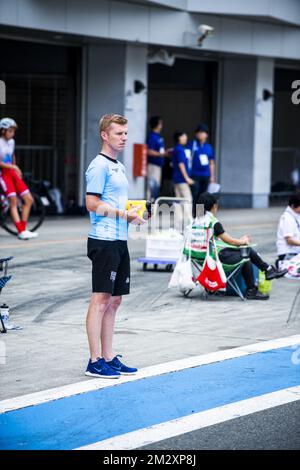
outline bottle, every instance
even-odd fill
[[[0,307],[0,314],[2,318],[3,322],[5,326],[8,324],[9,324],[9,306],[5,304],[2,304]]]

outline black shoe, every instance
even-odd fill
[[[267,300],[269,299],[269,295],[267,294],[263,294],[260,292],[259,292],[257,288],[251,288],[253,289],[248,289],[245,296],[247,300]]]
[[[265,276],[266,280],[278,279],[279,278],[283,277],[288,271],[288,269],[286,269],[280,270],[271,265],[271,269],[265,271]]]

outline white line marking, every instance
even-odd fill
[[[223,351],[214,352],[203,355],[186,358],[170,362],[147,367],[139,370],[138,374],[134,376],[124,376],[112,382],[106,379],[93,379],[80,382],[59,387],[0,401],[0,413],[4,413],[10,411],[26,407],[32,406],[67,397],[95,390],[119,385],[125,383],[147,378],[168,373],[231,359],[245,356],[269,350],[282,348],[300,344],[300,335],[294,335],[289,337],[277,339],[239,347]]]
[[[281,405],[300,400],[300,386],[289,388],[222,406],[187,416],[121,435],[89,445],[81,447],[75,450],[127,450],[134,449],[200,429],[230,420],[275,407]]]

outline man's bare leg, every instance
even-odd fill
[[[20,220],[20,219],[18,211],[17,201],[17,197],[15,196],[11,196],[9,197],[10,211],[11,217],[13,221],[15,224],[21,221]]]
[[[102,319],[101,338],[101,348],[102,356],[106,361],[110,361],[114,358],[113,351],[113,336],[115,323],[116,315],[117,310],[120,305],[122,300],[122,296],[111,297],[109,304],[105,312]]]
[[[87,332],[90,351],[90,357],[92,362],[95,362],[101,355],[100,343],[102,324],[103,316],[105,312],[108,308],[110,301],[111,295],[106,293],[93,293],[91,299],[87,315],[86,322],[86,328]]]

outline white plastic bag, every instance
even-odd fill
[[[178,288],[179,286],[179,275],[181,267],[183,260],[183,256],[185,255],[181,255],[180,259],[178,261],[172,274],[171,278],[169,282],[168,288]]]
[[[208,187],[207,192],[212,193],[219,193],[221,188],[221,185],[217,183],[209,183]]]
[[[191,250],[189,250],[189,254],[188,258],[183,252],[176,265],[168,286],[168,288],[178,288],[183,291],[195,288],[195,283],[193,280],[193,275],[191,259]],[[191,239],[191,234],[189,230],[188,230],[184,245],[189,247]]]
[[[178,283],[179,285],[179,290],[184,291],[192,289],[195,287],[195,283],[193,279],[193,275],[191,259],[192,258],[188,257],[182,262],[180,267]]]

